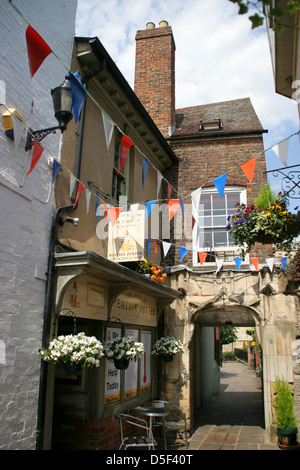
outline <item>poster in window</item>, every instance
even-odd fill
[[[113,360],[106,359],[105,382],[105,397],[104,404],[108,405],[115,402],[120,400],[120,371],[115,368]],[[107,327],[106,342],[110,343],[117,338],[121,336],[121,328]]]
[[[140,261],[144,259],[145,222],[145,210],[137,210],[137,212],[133,215],[131,211],[121,212],[113,225],[110,221],[108,228],[108,259],[114,262]]]
[[[140,393],[144,393],[150,391],[151,385],[151,331],[141,331],[141,341],[144,345],[144,353],[141,359],[140,376]]]
[[[137,395],[138,368],[138,361],[131,360],[128,367],[125,372],[125,399],[130,398]],[[126,336],[128,336],[132,337],[137,341],[138,341],[139,335],[139,331],[137,330],[131,329],[127,329],[126,332]]]

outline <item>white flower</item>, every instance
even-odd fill
[[[184,349],[182,344],[180,340],[177,340],[173,337],[172,337],[166,336],[168,337],[163,337],[158,340],[155,344],[153,348],[152,353],[154,355],[175,355],[180,352],[184,352]]]
[[[144,352],[144,347],[142,343],[136,342],[133,337],[121,337],[123,338],[118,338],[111,343],[105,345],[104,349],[104,353],[107,358],[113,358],[120,359],[125,356],[129,359],[136,360],[141,357]]]

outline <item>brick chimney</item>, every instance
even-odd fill
[[[145,30],[137,31],[136,38],[136,51],[135,82],[134,91],[164,136],[167,137],[172,134],[175,128],[175,44],[171,28],[166,21],[161,21],[158,28],[155,27],[154,23],[147,23]]]

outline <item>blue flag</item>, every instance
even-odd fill
[[[234,260],[238,269],[238,271],[240,271],[241,263],[242,263],[242,259],[240,258],[234,258]]]
[[[73,111],[75,122],[76,123],[78,119],[84,102],[86,97],[87,92],[86,91],[83,87],[80,80],[74,74],[70,73],[68,77],[70,83],[71,95],[72,99]],[[77,72],[76,75],[78,76]]]
[[[143,160],[142,173],[142,188],[143,190],[144,186],[146,176],[148,169],[150,163],[149,162],[145,156],[143,156]]]
[[[227,177],[227,173],[225,173],[225,174],[213,180],[214,183],[221,197],[222,198],[223,198],[225,185]]]
[[[189,250],[187,248],[180,246],[180,262]]]
[[[52,179],[52,183],[54,182],[61,168],[61,164],[55,159],[53,161],[53,166]]]

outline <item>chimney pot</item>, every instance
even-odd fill
[[[155,29],[155,24],[152,22],[148,22],[146,25],[146,29],[148,30],[153,29]]]
[[[162,20],[161,22],[160,20],[159,27],[163,28],[161,27],[168,27],[168,22],[164,20]]]

